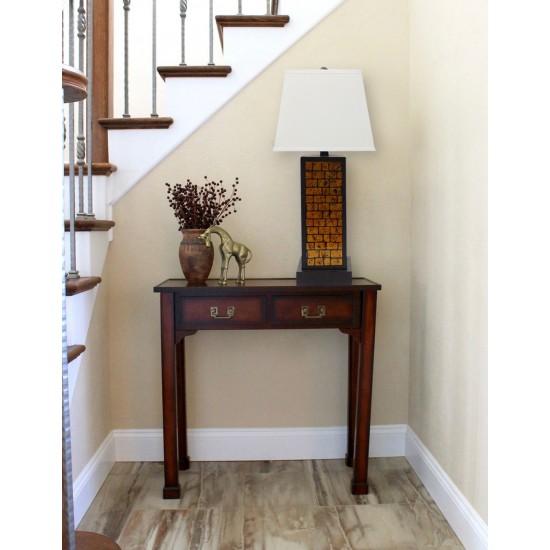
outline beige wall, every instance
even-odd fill
[[[284,70],[288,68],[359,68],[363,71],[377,152],[347,154],[348,184],[348,243],[355,276],[366,276],[384,285],[379,300],[373,418],[375,424],[407,423],[410,257],[410,192],[408,180],[408,77],[407,10],[403,0],[349,0],[299,42],[114,205],[114,218],[117,224],[109,255],[109,321],[112,331],[110,347],[114,428],[161,428],[159,296],[153,293],[154,285],[170,277],[182,277],[177,257],[180,234],[166,199],[164,182],[202,181],[203,175],[230,183],[238,175],[243,200],[238,212],[223,222],[234,238],[249,245],[255,256],[247,268],[247,277],[294,277],[300,254],[299,154],[272,152]],[[347,337],[337,331],[201,332],[188,340],[188,383],[190,428],[337,426],[346,424]],[[216,257],[212,275],[218,277],[220,260]]]
[[[73,479],[79,475],[105,440],[113,428],[113,420],[111,414],[111,402],[110,393],[111,383],[108,352],[108,343],[110,335],[107,318],[108,298],[108,281],[106,274],[102,274],[102,282],[98,287],[98,291],[86,344],[86,350],[83,354],[77,381],[71,402],[70,415]]]
[[[411,350],[409,424],[482,517],[487,521],[487,167],[487,73],[486,56],[487,24],[486,3],[473,0],[458,2],[435,0],[411,0],[410,5],[410,74],[412,211]]]

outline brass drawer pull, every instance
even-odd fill
[[[226,316],[219,316],[218,313],[218,307],[214,306],[210,308],[210,316],[215,319],[228,319],[233,317],[235,312],[235,308],[236,307],[232,306],[227,307],[227,312]]]
[[[324,317],[326,313],[326,309],[325,306],[317,306],[317,310],[318,314],[316,315],[309,315],[309,306],[301,306],[301,316],[307,319],[319,319]]]

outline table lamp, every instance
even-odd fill
[[[329,156],[329,152],[375,151],[361,70],[323,69],[316,70],[286,70],[283,86],[274,150],[280,152],[319,152],[318,156],[301,156],[301,222],[302,242],[301,257],[296,274],[297,284],[350,284],[352,279],[351,260],[347,254],[346,231],[346,158],[341,156]]]

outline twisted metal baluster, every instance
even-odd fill
[[[77,214],[77,218],[87,217],[84,211],[84,175],[83,171],[85,160],[85,147],[84,124],[84,101],[78,102],[78,124],[77,147],[76,153],[77,157],[78,175],[78,188],[79,210]],[[78,20],[77,27],[79,62],[78,69],[84,73],[84,42],[86,34],[86,13],[84,7],[84,0],[80,0],[78,11]]]
[[[62,527],[62,550],[75,550],[74,510],[71,449],[70,438],[68,375],[66,312],[65,277],[65,236],[63,230],[62,237],[62,282],[61,286],[62,300]],[[65,148],[66,127],[64,112],[62,118],[63,140],[63,148]],[[65,16],[63,11],[63,26]],[[64,56],[64,42],[62,55]]]
[[[156,0],[153,0],[152,11],[152,55],[152,110],[151,117],[158,117],[157,108],[157,92],[156,69],[156,52],[157,44],[156,40],[157,38],[156,33],[157,29],[156,12]]]
[[[213,9],[213,0],[210,0],[209,17],[209,46],[210,56],[208,65],[215,65],[213,59],[213,24],[214,20]]]
[[[180,7],[181,29],[181,61],[180,66],[186,66],[185,55],[185,26],[187,11],[187,0],[180,0]]]
[[[93,6],[93,0],[88,0],[87,4],[88,16],[87,58],[88,95],[86,101],[87,149],[88,170],[87,177],[87,211],[86,216],[89,218],[95,218],[93,211],[93,164],[92,147],[93,141],[92,137],[93,107],[93,103],[92,99],[93,95]]]
[[[74,102],[69,103],[69,188],[70,224],[69,230],[70,240],[70,269],[67,274],[67,278],[74,279],[79,278],[79,274],[76,268],[76,249],[75,226],[75,176],[74,153],[75,144],[74,129]],[[69,0],[69,65],[74,68],[74,0]]]
[[[74,507],[73,496],[72,458],[71,445],[70,422],[70,408],[68,374],[67,337],[66,306],[65,281],[63,276],[62,285],[62,496],[63,500],[62,505],[64,513],[63,518],[64,527],[63,532],[63,550],[75,550],[75,545]],[[63,259],[62,274],[64,270],[64,251],[63,254]]]
[[[123,118],[130,118],[129,109],[129,91],[128,78],[129,58],[128,37],[129,31],[128,26],[130,6],[131,0],[123,0],[124,20],[124,111]]]

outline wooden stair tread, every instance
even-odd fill
[[[117,171],[117,166],[111,163],[107,162],[92,162],[92,175],[103,175],[108,176],[112,173]],[[69,164],[65,162],[64,167],[64,175],[67,176],[69,175]],[[88,165],[84,163],[83,168],[83,174],[87,176],[88,170]],[[79,166],[75,165],[75,175],[78,176],[78,167]]]
[[[66,296],[73,296],[82,292],[85,292],[94,288],[101,283],[101,277],[93,276],[91,277],[79,277],[74,279],[66,278],[65,286],[65,290]]]
[[[64,95],[64,103],[70,103],[85,100],[88,94],[87,88],[88,80],[85,74],[71,66],[63,64],[62,67],[62,84]]]
[[[127,129],[165,129],[170,127],[174,122],[171,117],[122,117],[120,118],[101,118],[97,121],[99,125],[106,129],[124,130]]]
[[[109,230],[115,226],[115,222],[110,220],[99,220],[92,218],[87,219],[75,219],[75,231],[79,232],[100,231],[104,232]],[[64,223],[65,230],[66,232],[70,231],[70,220],[65,220]]]
[[[86,531],[77,531],[75,533],[75,546],[76,550],[121,550],[120,546],[109,538],[103,535]]]
[[[222,48],[223,50],[223,28],[228,27],[283,27],[288,23],[290,19],[288,15],[220,15],[215,17]]]
[[[71,362],[81,355],[85,350],[86,349],[84,345],[71,345],[67,347],[67,352],[68,360],[69,364]]]
[[[189,65],[178,65],[176,66],[161,66],[157,67],[157,71],[164,81],[167,77],[174,78],[205,77],[216,77],[223,78],[232,72],[232,67],[225,65]]]

